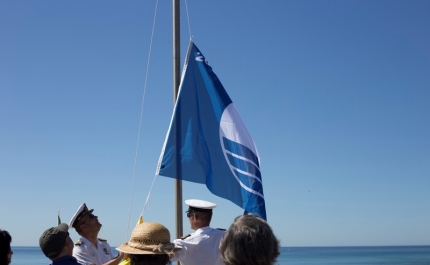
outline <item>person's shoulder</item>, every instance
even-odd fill
[[[226,232],[226,230],[222,228],[211,228],[210,230],[206,232],[207,235],[213,237],[220,237],[224,236],[224,235]]]
[[[222,228],[211,228],[211,233],[213,234],[217,234],[219,233],[224,234],[226,231],[226,229]]]
[[[190,233],[192,234],[188,234],[184,235],[181,237],[172,241],[174,242],[172,243],[181,244],[182,242],[185,243],[191,240],[196,237],[196,233]]]
[[[192,234],[189,234],[185,235],[179,238],[182,240],[184,240],[190,237],[191,235]]]
[[[80,246],[84,244],[81,240],[79,240],[75,242],[75,246]]]
[[[72,256],[73,255],[69,255],[67,256],[63,256],[63,260],[62,264],[77,265],[82,265],[77,261],[76,257]],[[54,261],[52,264],[56,264]]]
[[[108,242],[107,243],[107,239],[99,238],[98,239],[100,244],[104,246],[105,247],[111,248],[110,247],[110,246]]]

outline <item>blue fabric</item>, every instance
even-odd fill
[[[266,219],[266,213],[260,169],[259,157],[254,143],[242,121],[238,115],[232,101],[223,86],[203,55],[193,42],[191,42],[186,60],[187,64],[183,76],[171,123],[157,168],[157,175],[205,184],[213,194],[231,201],[244,209],[246,213],[252,213]]]
[[[77,259],[72,256],[65,256],[54,260],[53,261],[52,265],[79,265],[81,264],[77,262]]]

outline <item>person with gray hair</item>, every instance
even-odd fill
[[[223,262],[227,265],[273,265],[280,253],[279,250],[279,241],[274,234],[271,228],[267,222],[261,218],[251,214],[237,217],[220,242],[220,251]]]

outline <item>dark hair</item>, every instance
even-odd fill
[[[131,261],[130,265],[162,265],[171,264],[169,255],[167,254],[128,254],[128,258],[129,257]]]
[[[11,250],[10,244],[12,240],[11,236],[10,235],[6,230],[1,230],[0,228],[0,265],[6,265],[8,264],[8,260],[7,257],[9,253]]]
[[[210,223],[212,216],[213,213],[211,212],[194,212],[194,214],[198,216],[198,218],[206,222]]]
[[[220,242],[220,251],[223,262],[227,265],[271,265],[275,263],[276,259],[279,255],[279,240],[277,239],[268,223],[264,220],[254,215],[244,215],[236,218]]]

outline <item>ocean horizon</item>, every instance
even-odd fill
[[[326,246],[322,247],[280,247],[280,256],[275,264],[282,265],[330,265],[328,264],[356,265],[430,265],[430,245],[410,245],[406,246],[353,246],[331,247]],[[25,265],[29,264],[36,265],[46,265],[52,263],[44,255],[38,246],[12,246],[13,255],[11,265]],[[117,253],[115,247],[112,247],[113,252]]]

